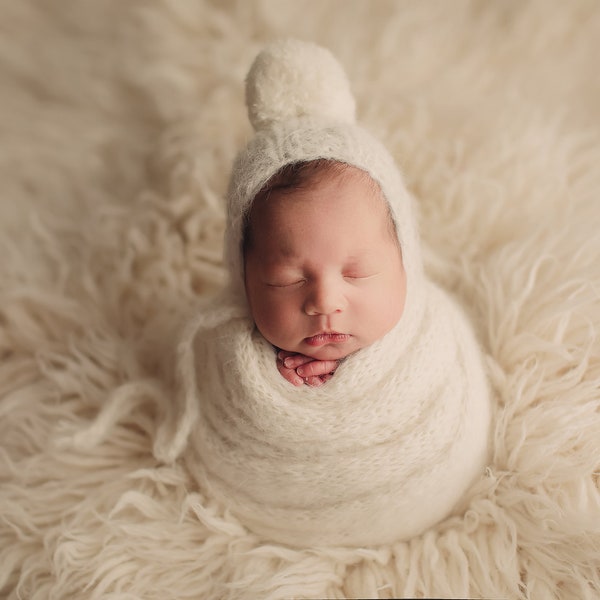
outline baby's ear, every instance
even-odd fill
[[[246,82],[246,101],[249,118],[255,130],[267,127],[274,122],[303,117],[322,117],[330,120],[355,123],[355,100],[352,94],[346,74],[337,59],[326,49],[311,43],[289,39],[276,42],[266,47],[256,58],[248,74]]]

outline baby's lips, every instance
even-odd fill
[[[339,333],[335,332],[329,333],[322,333],[309,337],[305,338],[305,342],[309,345],[314,346],[321,346],[327,344],[334,343],[343,343],[347,341],[351,336],[348,334]]]

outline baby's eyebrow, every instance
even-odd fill
[[[349,264],[354,264],[359,263],[365,260],[370,258],[374,253],[373,248],[365,248],[356,250],[353,254],[348,257],[346,262]]]
[[[292,247],[287,247],[267,257],[265,263],[271,266],[289,266],[296,263],[299,257],[298,253],[293,251]]]
[[[294,260],[297,256],[297,254],[291,251],[286,253],[279,253],[276,255],[270,255],[267,259],[263,261],[263,265],[267,268],[272,269],[280,269],[291,268],[297,265]]]
[[[362,260],[367,253],[364,252],[360,253],[354,254],[348,257],[347,260],[349,262],[356,262]]]
[[[286,259],[290,259],[297,258],[298,254],[291,245],[287,243],[283,243],[279,249],[279,253],[282,258]]]

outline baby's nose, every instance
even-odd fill
[[[311,316],[316,315],[327,315],[343,311],[345,307],[346,302],[340,285],[334,282],[328,281],[320,281],[312,284],[306,299],[304,309],[306,313]]]

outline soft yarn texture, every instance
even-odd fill
[[[447,516],[473,481],[482,476],[487,453],[490,410],[488,386],[483,372],[482,357],[468,322],[442,290],[427,284],[423,303],[406,312],[400,324],[381,340],[345,359],[331,381],[321,388],[295,388],[278,374],[273,347],[256,331],[250,318],[234,314],[222,303],[202,310],[183,341],[194,346],[181,349],[186,392],[200,407],[190,438],[192,450],[186,454],[187,466],[202,487],[224,502],[246,525],[269,540],[296,546],[342,545],[351,546],[374,546],[410,538]],[[222,323],[214,325],[220,315]]]
[[[22,0],[0,4],[0,182],[0,597],[8,599],[280,600],[294,598],[479,598],[596,600],[600,594],[600,410],[600,238],[598,234],[600,179],[600,98],[596,57],[600,55],[600,12],[596,0],[530,0],[428,2],[307,0],[49,2]],[[244,108],[243,80],[256,54],[268,43],[287,36],[315,41],[338,57],[352,83],[360,122],[380,139],[398,162],[417,205],[426,273],[459,298],[482,341],[495,394],[491,457],[484,475],[453,514],[412,539],[371,548],[295,547],[266,542],[248,529],[208,491],[199,489],[182,462],[167,464],[153,457],[158,426],[173,417],[173,354],[182,329],[201,301],[224,286],[226,270],[222,258],[227,183],[234,154],[253,136]]]
[[[256,130],[271,127],[278,122],[304,117],[318,116],[325,119],[350,123],[355,122],[355,102],[345,72],[339,63],[326,48],[289,38],[273,44],[256,58],[247,76],[246,91],[246,102],[248,109],[250,122]]]
[[[272,44],[260,53],[249,72],[246,86],[259,91],[247,96],[250,119],[256,112],[272,115],[269,124],[261,120],[259,133],[237,157],[230,185],[226,237],[232,287],[209,306],[203,306],[199,317],[185,333],[179,349],[182,410],[171,447],[158,440],[155,449],[159,457],[173,460],[184,448],[189,436],[194,453],[186,452],[187,467],[203,488],[211,489],[248,527],[268,538],[289,545],[381,545],[418,534],[448,514],[483,468],[487,456],[490,402],[480,349],[466,320],[455,310],[447,294],[422,280],[418,242],[411,201],[390,155],[367,132],[325,115],[335,112],[336,98],[329,106],[329,85],[337,86],[342,70],[328,53],[313,44],[291,40]],[[241,241],[243,219],[260,187],[285,164],[308,158],[331,158],[364,169],[379,183],[395,219],[408,283],[404,313],[396,327],[381,340],[347,358],[323,389],[299,390],[283,379],[275,367],[275,349],[254,330],[251,319],[239,319],[229,305],[244,303]],[[304,117],[289,116],[289,105]],[[267,89],[260,99],[261,81]],[[301,99],[296,98],[298,88],[304,91]]]

